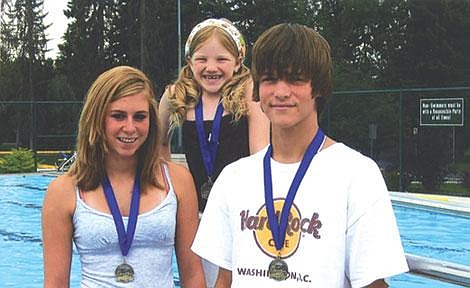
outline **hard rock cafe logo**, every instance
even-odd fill
[[[293,204],[288,217],[288,222],[286,231],[286,235],[281,252],[281,258],[287,258],[294,254],[298,248],[303,234],[307,234],[316,239],[320,238],[319,230],[322,225],[318,213],[314,213],[310,218],[302,218],[299,210],[295,204]],[[257,244],[262,251],[269,256],[273,257],[277,257],[278,255],[271,232],[267,215],[266,205],[265,204],[257,211],[256,215],[250,215],[250,210],[244,210],[240,212],[241,220],[241,230],[243,231],[247,229],[252,231]],[[274,199],[274,206],[278,220],[279,219],[285,199],[283,198]]]

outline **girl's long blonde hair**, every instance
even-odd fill
[[[186,114],[188,109],[195,107],[202,93],[200,85],[196,81],[192,72],[188,64],[182,68],[177,79],[171,88],[167,87],[170,115],[170,129],[181,126],[186,118]],[[246,96],[246,92],[251,82],[251,76],[248,66],[247,68],[242,62],[240,68],[234,72],[233,76],[221,89],[222,93],[221,100],[225,110],[232,114],[235,121],[237,121],[248,113],[248,108]],[[224,30],[216,26],[207,26],[195,34],[190,44],[187,59],[189,59],[196,50],[206,41],[211,37],[218,37],[221,43],[236,59],[240,59],[240,53],[235,42],[231,38]]]
[[[149,104],[150,124],[147,138],[138,151],[138,165],[141,169],[141,185],[144,192],[147,185],[154,185],[158,187],[162,187],[157,180],[157,172],[160,161],[158,151],[159,140],[158,117],[158,108],[153,89],[153,85],[146,75],[138,69],[127,66],[119,66],[103,72],[89,88],[79,122],[79,129],[76,142],[77,156],[68,173],[75,177],[79,189],[86,191],[97,189],[104,177],[105,173],[104,160],[109,149],[105,135],[105,122],[106,112],[111,102],[115,101],[123,97],[136,94],[144,91]]]

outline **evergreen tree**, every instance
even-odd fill
[[[32,101],[37,100],[38,96],[45,93],[47,78],[45,80],[44,66],[46,66],[46,61],[45,57],[47,41],[45,30],[50,26],[44,24],[44,19],[46,15],[43,10],[43,1],[35,0],[17,0],[10,5],[6,5],[7,9],[2,16],[2,51],[2,59],[7,59],[9,71],[8,79],[5,82],[13,89],[7,97],[17,100],[23,99]],[[13,122],[16,129],[16,142],[18,146],[27,144],[25,140],[29,138],[29,147],[34,150],[34,121],[20,115],[31,115],[31,113],[17,113]],[[8,126],[6,130],[11,130]]]
[[[110,53],[112,45],[110,41],[110,34],[113,29],[111,25],[112,18],[116,15],[116,3],[112,0],[103,0],[99,1],[91,0],[70,0],[64,13],[69,20],[68,26],[64,36],[64,43],[58,46],[60,51],[57,61],[58,68],[61,73],[67,77],[68,82],[74,91],[74,95],[70,95],[71,98],[79,99],[83,99],[89,86],[96,77],[102,72],[115,64],[115,56]]]

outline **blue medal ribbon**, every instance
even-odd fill
[[[138,168],[135,177],[128,220],[127,231],[124,226],[123,220],[118,206],[112,186],[107,175],[106,174],[104,178],[102,183],[106,199],[113,218],[118,236],[119,245],[123,256],[127,256],[129,250],[131,246],[133,240],[136,227],[137,220],[139,212],[140,192],[140,171]]]
[[[202,95],[199,101],[196,106],[195,113],[195,119],[198,136],[199,144],[203,162],[205,167],[207,176],[211,178],[214,172],[214,168],[218,145],[222,117],[224,110],[223,106],[221,102],[219,102],[213,122],[211,131],[209,139],[207,139],[204,127],[203,116],[203,112]]]
[[[276,249],[279,251],[282,249],[285,239],[289,213],[298,189],[303,178],[312,160],[320,148],[324,140],[325,136],[321,129],[319,127],[317,132],[311,143],[309,145],[303,157],[299,167],[292,182],[285,200],[281,213],[280,222],[276,215],[274,205],[272,185],[271,163],[272,151],[272,147],[270,144],[263,160],[264,172],[265,200],[268,218],[268,220]]]

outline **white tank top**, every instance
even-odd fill
[[[112,215],[98,211],[87,205],[79,196],[78,187],[76,191],[76,207],[73,217],[73,240],[76,246],[80,257],[82,278],[80,287],[174,287],[172,268],[172,259],[175,237],[177,199],[169,176],[168,167],[163,165],[164,175],[169,188],[167,196],[158,206],[145,213],[139,214],[133,242],[125,261],[133,267],[135,277],[133,282],[125,283],[119,283],[115,281],[115,268],[124,261],[119,246],[117,233]],[[123,217],[124,224],[127,230],[128,217]]]

